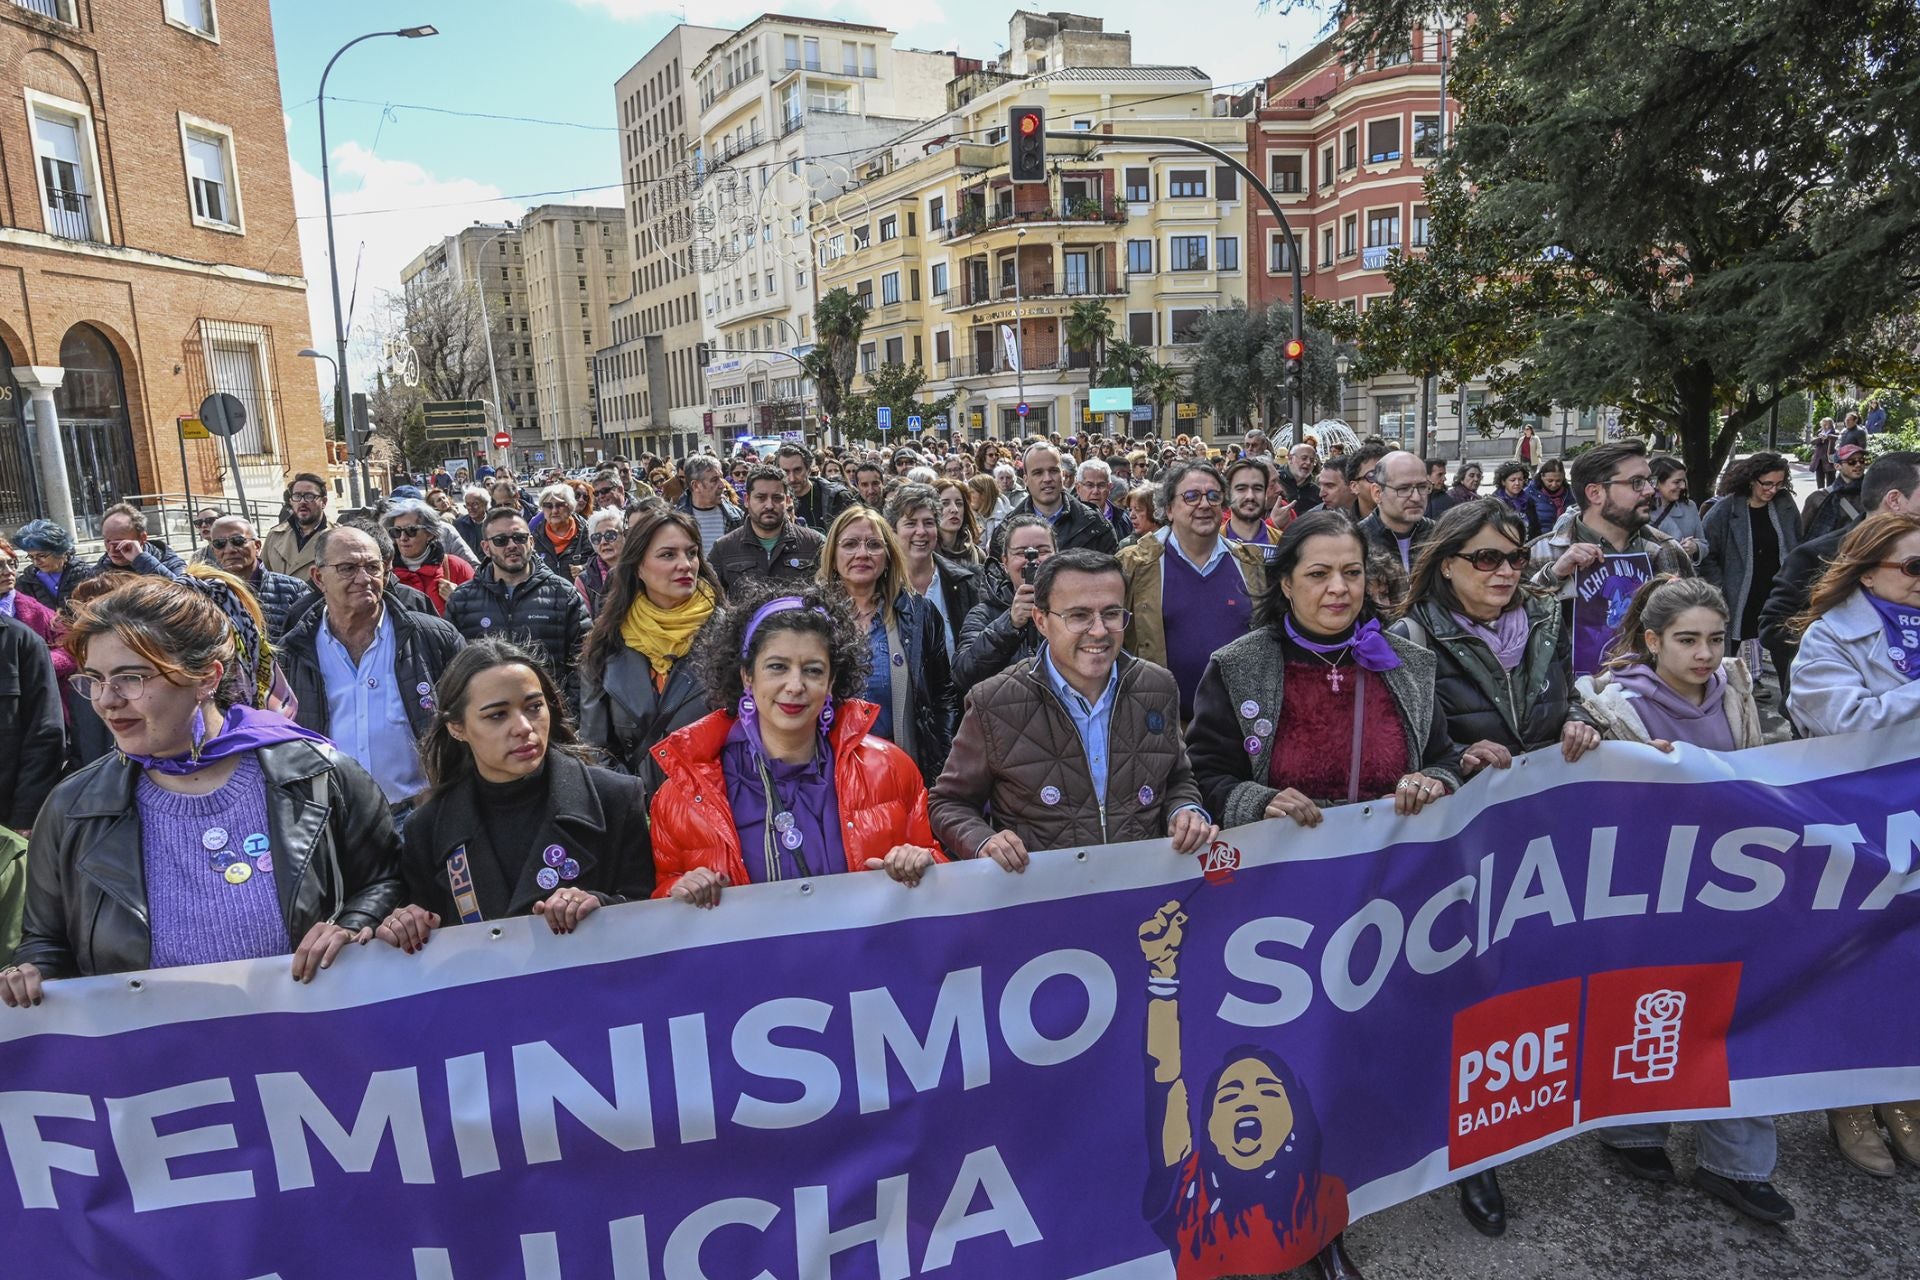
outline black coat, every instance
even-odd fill
[[[564,553],[558,551],[551,540],[544,520],[531,530],[531,547],[541,563],[569,583],[594,554],[587,537],[583,516],[575,518],[576,532]]]
[[[909,681],[909,700],[914,722],[914,756],[928,787],[938,779],[950,750],[957,709],[957,703],[938,613],[923,599],[904,592],[895,603],[899,630],[906,652]]]
[[[35,964],[48,979],[126,972],[150,968],[151,950],[140,817],[134,794],[141,769],[116,753],[95,762],[56,787],[30,842],[23,940],[14,962]],[[364,769],[329,745],[300,740],[261,747],[256,754],[263,774],[276,889],[291,954],[315,922],[330,919],[351,930],[376,925],[401,902],[400,847],[384,795]]]
[[[717,540],[708,557],[726,592],[732,594],[741,582],[760,579],[786,580],[810,584],[816,575],[825,544],[824,533],[788,522],[784,535],[770,553],[764,549],[750,524],[735,529]]]
[[[571,709],[580,706],[577,666],[580,649],[590,625],[585,602],[574,583],[536,562],[526,580],[512,587],[499,580],[490,562],[473,578],[456,589],[447,602],[446,620],[467,640],[490,638],[508,639],[527,647],[543,660]]]
[[[16,588],[55,612],[63,611],[73,589],[92,575],[91,568],[80,564],[76,555],[70,554],[53,590],[47,588],[35,570],[28,566],[20,569]]]
[[[395,675],[414,737],[424,736],[436,713],[413,693],[422,683],[432,688],[464,641],[451,625],[430,613],[422,614],[403,608],[390,594],[384,602],[395,633]],[[296,723],[322,734],[330,733],[330,708],[318,657],[318,630],[325,613],[323,608],[308,608],[288,630],[279,653],[282,669],[298,700]]]
[[[66,752],[62,698],[49,651],[39,635],[15,619],[0,614],[0,822],[21,831],[32,828],[48,796],[59,779]]]
[[[1838,553],[1852,527],[1846,527],[1803,542],[1789,553],[1774,581],[1759,617],[1759,633],[1764,647],[1775,654],[1790,656],[1798,649],[1798,638],[1789,631],[1788,624],[1808,607],[1814,585]],[[1790,663],[1779,661],[1777,655],[1776,667],[1786,670]]]
[[[1037,627],[1031,622],[1023,627],[1014,627],[1009,613],[1015,589],[999,562],[989,562],[980,574],[980,602],[966,615],[951,671],[957,699],[962,703],[973,687],[1025,659],[1035,656],[1043,643]]]
[[[268,570],[263,563],[258,565],[248,585],[260,607],[267,624],[269,642],[276,646],[281,643],[291,615],[311,588],[296,578]]]
[[[655,687],[648,658],[622,644],[610,650],[598,680],[582,671],[580,729],[582,739],[605,752],[615,767],[643,780],[649,795],[664,779],[650,752],[673,732],[706,716],[712,709],[703,680],[703,637],[697,637],[690,652],[672,665],[663,690]]]
[[[978,570],[974,566],[936,553],[934,558],[936,576],[943,591],[947,613],[945,621],[950,626],[954,642],[953,656],[957,658],[960,638],[966,618],[978,602],[980,585]]]
[[[488,883],[498,875],[495,865],[482,853],[469,853],[468,864],[485,898],[507,900],[504,916],[525,916],[551,893],[536,882],[546,847],[558,845],[580,865],[579,876],[564,885],[591,892],[604,904],[650,898],[654,883],[654,867],[647,825],[647,792],[638,780],[560,753],[549,753],[548,807],[534,843],[523,851],[500,850],[503,862],[520,862],[521,871],[514,885]],[[448,860],[460,848],[483,840],[477,780],[470,775],[436,791],[420,805],[408,823],[402,857],[406,901],[438,914],[444,927],[461,923],[461,912],[449,883]]]
[[[1117,553],[1119,541],[1114,526],[1070,492],[1063,495],[1065,508],[1052,524],[1056,552],[1071,549],[1088,549],[1112,554]],[[1030,495],[1021,499],[995,529],[990,558],[1000,559],[1005,547],[1007,521],[1016,515],[1035,514]]]
[[[851,491],[815,475],[811,480],[808,495],[792,501],[792,514],[796,521],[824,535],[834,519],[857,501]]]
[[[1557,744],[1568,717],[1579,718],[1571,668],[1571,633],[1555,600],[1536,598],[1519,607],[1527,608],[1531,625],[1528,648],[1519,666],[1511,673],[1504,672],[1485,645],[1469,637],[1448,611],[1432,601],[1423,601],[1391,631],[1421,645],[1436,657],[1435,695],[1451,741],[1463,749],[1483,740],[1497,742],[1516,755]]]

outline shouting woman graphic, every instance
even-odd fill
[[[1181,1057],[1177,966],[1187,917],[1179,902],[1168,902],[1140,927],[1139,941],[1150,972],[1145,1046],[1149,1069],[1149,1149],[1153,1153],[1144,1212],[1173,1255],[1177,1280],[1212,1280],[1216,1277],[1281,1273],[1317,1258],[1328,1277],[1357,1276],[1338,1239],[1349,1219],[1345,1184],[1320,1168],[1321,1138],[1306,1088],[1277,1052],[1252,1045],[1229,1051],[1211,1075],[1199,1100],[1200,1132],[1197,1139]]]

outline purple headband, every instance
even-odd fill
[[[751,618],[745,630],[742,641],[741,658],[744,663],[750,657],[753,636],[767,618],[777,613],[808,607],[804,599],[796,595],[773,598],[761,606]],[[824,616],[830,616],[824,608],[815,607],[814,611]]]

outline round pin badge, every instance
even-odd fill
[[[1243,702],[1238,709],[1242,718],[1250,720],[1258,716],[1260,712],[1259,703],[1250,699]]]
[[[223,828],[215,827],[204,831],[201,840],[203,847],[210,852],[220,850],[226,847],[229,842],[229,833]]]
[[[1146,806],[1151,805],[1155,797],[1154,789],[1150,786],[1142,786],[1138,793],[1138,799],[1141,806]]]
[[[212,854],[209,859],[209,867],[217,873],[223,873],[228,867],[241,860],[232,850],[222,850]]]
[[[1888,652],[1891,659],[1895,661],[1902,661],[1906,658],[1906,653],[1904,649],[1899,647],[1890,647]]]
[[[1155,711],[1149,711],[1145,717],[1145,726],[1148,732],[1157,734],[1163,731],[1165,726],[1165,719],[1161,712]]]
[[[1254,732],[1259,736],[1264,737],[1270,735],[1273,731],[1273,725],[1271,721],[1265,718],[1261,718],[1254,723]]]
[[[558,886],[560,882],[559,874],[553,868],[543,867],[536,876],[536,881],[540,888],[550,891]]]
[[[561,879],[569,881],[578,878],[580,871],[579,863],[575,859],[567,858],[562,864],[559,869]]]
[[[904,666],[906,661],[904,653],[895,652],[892,656],[892,665],[897,666]]]
[[[232,865],[228,866],[224,873],[225,880],[232,885],[240,885],[245,883],[253,876],[253,867],[245,861],[235,861]]]
[[[1044,804],[1051,806],[1059,804],[1061,797],[1061,792],[1056,786],[1048,785],[1041,790],[1040,797]]]
[[[257,856],[267,851],[270,846],[269,838],[263,833],[252,833],[245,837],[241,847],[248,856]]]
[[[796,830],[789,829],[781,834],[780,839],[782,846],[790,851],[798,849],[803,842],[801,834]]]
[[[261,872],[268,872],[272,870],[272,860],[270,852],[263,852],[255,857],[254,862],[256,869]]]
[[[491,628],[493,624],[493,620],[489,617],[483,616],[480,622],[481,628]]]
[[[1243,745],[1247,754],[1257,756],[1260,752],[1262,744],[1261,739],[1255,736],[1250,736],[1244,740]]]
[[[776,831],[784,833],[793,829],[795,825],[795,819],[793,814],[787,811],[783,811],[776,814],[773,820],[773,825]]]
[[[566,852],[562,846],[556,844],[547,846],[543,853],[543,861],[550,867],[560,867],[566,860]]]
[[[423,681],[416,684],[416,693],[420,695],[429,695],[432,691],[432,687],[429,682]]]

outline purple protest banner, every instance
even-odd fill
[[[1576,675],[1592,675],[1603,666],[1605,652],[1620,631],[1621,623],[1636,592],[1654,576],[1650,558],[1644,553],[1607,553],[1598,564],[1577,573],[1573,601],[1572,667]]]
[[[1345,1223],[1602,1122],[1766,1113],[1920,1097],[1920,1040],[1911,1017],[1888,1016],[1887,977],[1920,971],[1920,726],[1731,755],[1608,744],[1574,766],[1550,752],[1523,757],[1409,820],[1376,803],[1339,808],[1311,832],[1279,820],[1233,831],[1203,858],[1176,858],[1163,842],[1043,853],[1021,877],[984,862],[940,867],[912,891],[873,874],[732,890],[711,913],[667,902],[609,908],[566,938],[529,919],[448,929],[413,957],[377,946],[350,951],[312,987],[293,984],[279,960],[55,983],[39,1009],[0,1011],[0,1231],[19,1275],[259,1279],[359,1274],[417,1280],[963,1277],[1185,1280],[1294,1266]]]

